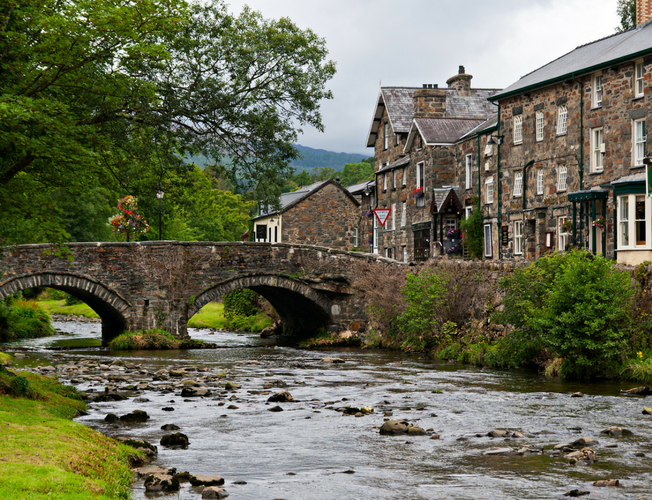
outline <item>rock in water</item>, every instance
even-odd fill
[[[642,414],[652,415],[652,408],[648,407],[644,407]]]
[[[216,500],[223,499],[229,496],[227,492],[222,488],[215,486],[211,486],[206,488],[202,491],[202,499],[212,500]]]
[[[599,480],[594,482],[592,486],[601,487],[616,487],[620,486],[619,480],[615,479],[611,479],[609,480]]]
[[[574,497],[578,497],[591,494],[589,493],[591,492],[585,490],[573,489],[574,490],[570,490],[563,495],[565,496]]]
[[[180,489],[179,481],[170,475],[164,474],[151,474],[145,480],[145,487],[147,492],[174,492]]]
[[[191,476],[189,480],[192,486],[201,486],[199,485],[208,486],[219,486],[223,485],[225,481],[221,476],[215,475],[208,475],[196,474],[198,475]]]
[[[582,448],[586,446],[595,446],[599,444],[599,443],[596,439],[585,437],[583,437],[573,442],[572,445],[576,448]]]
[[[181,433],[175,433],[173,434],[165,435],[161,438],[160,445],[168,447],[179,447],[186,448],[189,444],[188,438],[185,434]]]
[[[180,429],[180,427],[175,424],[166,424],[162,426],[161,425],[161,430],[169,431],[176,430]]]
[[[119,420],[119,417],[113,413],[110,413],[105,416],[104,420],[109,423],[115,422]]]
[[[632,432],[626,429],[624,429],[620,427],[611,427],[611,428],[601,431],[601,434],[606,435],[613,437],[617,437],[628,436],[632,435]]]
[[[652,390],[650,387],[646,386],[639,386],[641,387],[636,387],[631,389],[625,390],[623,390],[619,391],[623,394],[630,395],[645,396],[652,395]]]
[[[126,422],[146,422],[150,418],[145,411],[138,410],[134,410],[134,411],[128,414],[121,416],[119,420]]]
[[[286,391],[283,391],[269,397],[267,401],[270,402],[292,402],[295,400],[294,399],[290,393]]]
[[[200,397],[207,396],[211,394],[209,390],[205,388],[199,387],[184,387],[181,392],[181,397]]]
[[[497,438],[504,438],[509,436],[509,432],[507,430],[497,429],[496,430],[490,431],[487,435],[488,437]]]
[[[406,434],[410,424],[406,421],[396,420],[389,420],[384,422],[380,430],[380,435],[397,435]]]
[[[268,411],[273,412],[280,412],[284,411],[283,408],[277,405],[278,406],[272,407],[274,408],[269,408]]]

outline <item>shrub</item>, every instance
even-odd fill
[[[512,276],[500,280],[500,287],[505,291],[504,310],[497,318],[516,327],[508,340],[513,344],[515,356],[528,357],[532,360],[538,356],[543,356],[545,350],[548,358],[562,358],[561,375],[567,378],[587,378],[612,375],[616,373],[627,349],[627,341],[632,315],[633,294],[628,273],[617,269],[611,260],[576,250],[566,254],[556,254],[541,258],[527,267],[516,270]]]
[[[261,308],[260,303],[260,296],[252,290],[244,288],[246,289],[235,290],[224,295],[223,299],[224,309],[224,315],[227,320],[231,321],[237,316],[247,317],[248,316],[253,316],[260,312]]]
[[[111,350],[154,350],[175,349],[179,348],[179,341],[165,330],[159,329],[146,330],[131,332],[127,332],[120,335],[110,342],[109,346]]]
[[[66,293],[65,296],[65,305],[67,306],[79,304],[83,303],[84,302],[80,299],[72,295]]]
[[[472,257],[481,259],[483,255],[484,243],[483,224],[481,210],[476,209],[471,212],[468,218],[461,221],[460,226],[464,234],[464,245]],[[472,200],[472,204],[477,204],[477,197]]]
[[[0,341],[5,341],[22,338],[32,338],[50,336],[54,334],[54,330],[51,325],[51,319],[49,314],[41,307],[36,302],[19,299],[10,301],[10,306],[6,303],[0,303]]]

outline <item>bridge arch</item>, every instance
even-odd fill
[[[115,337],[129,328],[128,318],[131,304],[120,295],[94,279],[69,273],[63,273],[39,272],[39,273],[19,275],[0,283],[0,299],[28,288],[41,287],[47,287],[63,291],[78,298],[87,304],[99,315],[102,321],[102,334],[103,342],[107,343]]]
[[[305,336],[315,335],[331,323],[331,301],[327,296],[316,291],[306,284],[283,277],[271,275],[250,275],[229,280],[216,285],[206,290],[196,298],[189,312],[188,319],[209,302],[217,300],[225,294],[231,291],[246,288],[250,289],[258,293],[270,302],[280,316],[284,332],[288,335]]]

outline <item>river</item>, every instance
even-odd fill
[[[109,435],[143,438],[157,445],[164,434],[161,425],[175,423],[191,442],[187,449],[168,449],[161,446],[155,464],[197,474],[220,474],[230,498],[263,500],[404,499],[560,499],[571,489],[590,490],[590,499],[636,499],[652,495],[652,417],[641,414],[644,405],[651,406],[648,399],[619,395],[619,391],[633,384],[605,383],[567,383],[528,372],[483,370],[462,365],[438,363],[418,355],[350,348],[328,349],[299,349],[249,335],[191,330],[192,338],[214,342],[224,347],[214,350],[111,352],[99,348],[100,324],[68,322],[53,324],[62,333],[54,337],[12,343],[11,348],[25,352],[28,358],[17,360],[17,368],[76,362],[87,358],[108,365],[120,357],[133,378],[150,380],[150,390],[132,391],[127,401],[89,404],[89,414],[76,420]],[[154,388],[171,381],[152,382],[151,373],[175,366],[210,370],[190,373],[191,378],[227,371],[227,379],[242,386],[237,391],[200,398],[182,398],[177,391],[165,394]],[[584,437],[597,439],[595,462],[571,464],[562,456],[552,456],[552,447]],[[378,431],[386,418],[406,420],[429,431],[427,436],[383,436]],[[137,409],[146,411],[152,419],[140,424],[109,424],[103,419],[109,412],[122,415]],[[279,404],[285,411],[269,412],[268,396],[285,389],[291,393],[296,402]],[[83,390],[102,391],[105,384],[82,376],[59,377]],[[496,448],[529,448],[533,450],[517,456],[490,456],[483,453]],[[375,412],[362,417],[344,416],[337,408],[372,406]],[[495,429],[523,432],[523,438],[490,438],[487,433]],[[185,482],[180,492],[166,497],[173,499],[201,499]],[[619,438],[600,434],[614,425],[632,431],[633,435]],[[619,488],[593,487],[594,480],[619,479]],[[133,498],[147,499],[142,481],[134,483]],[[322,362],[326,356],[341,358],[345,363]],[[69,347],[64,351],[52,351],[51,347]],[[570,397],[579,390],[585,397]]]

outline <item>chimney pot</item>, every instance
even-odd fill
[[[465,68],[462,64],[461,66],[460,64],[458,74],[465,74]]]
[[[427,89],[427,84],[423,84],[422,87],[423,89]]]

